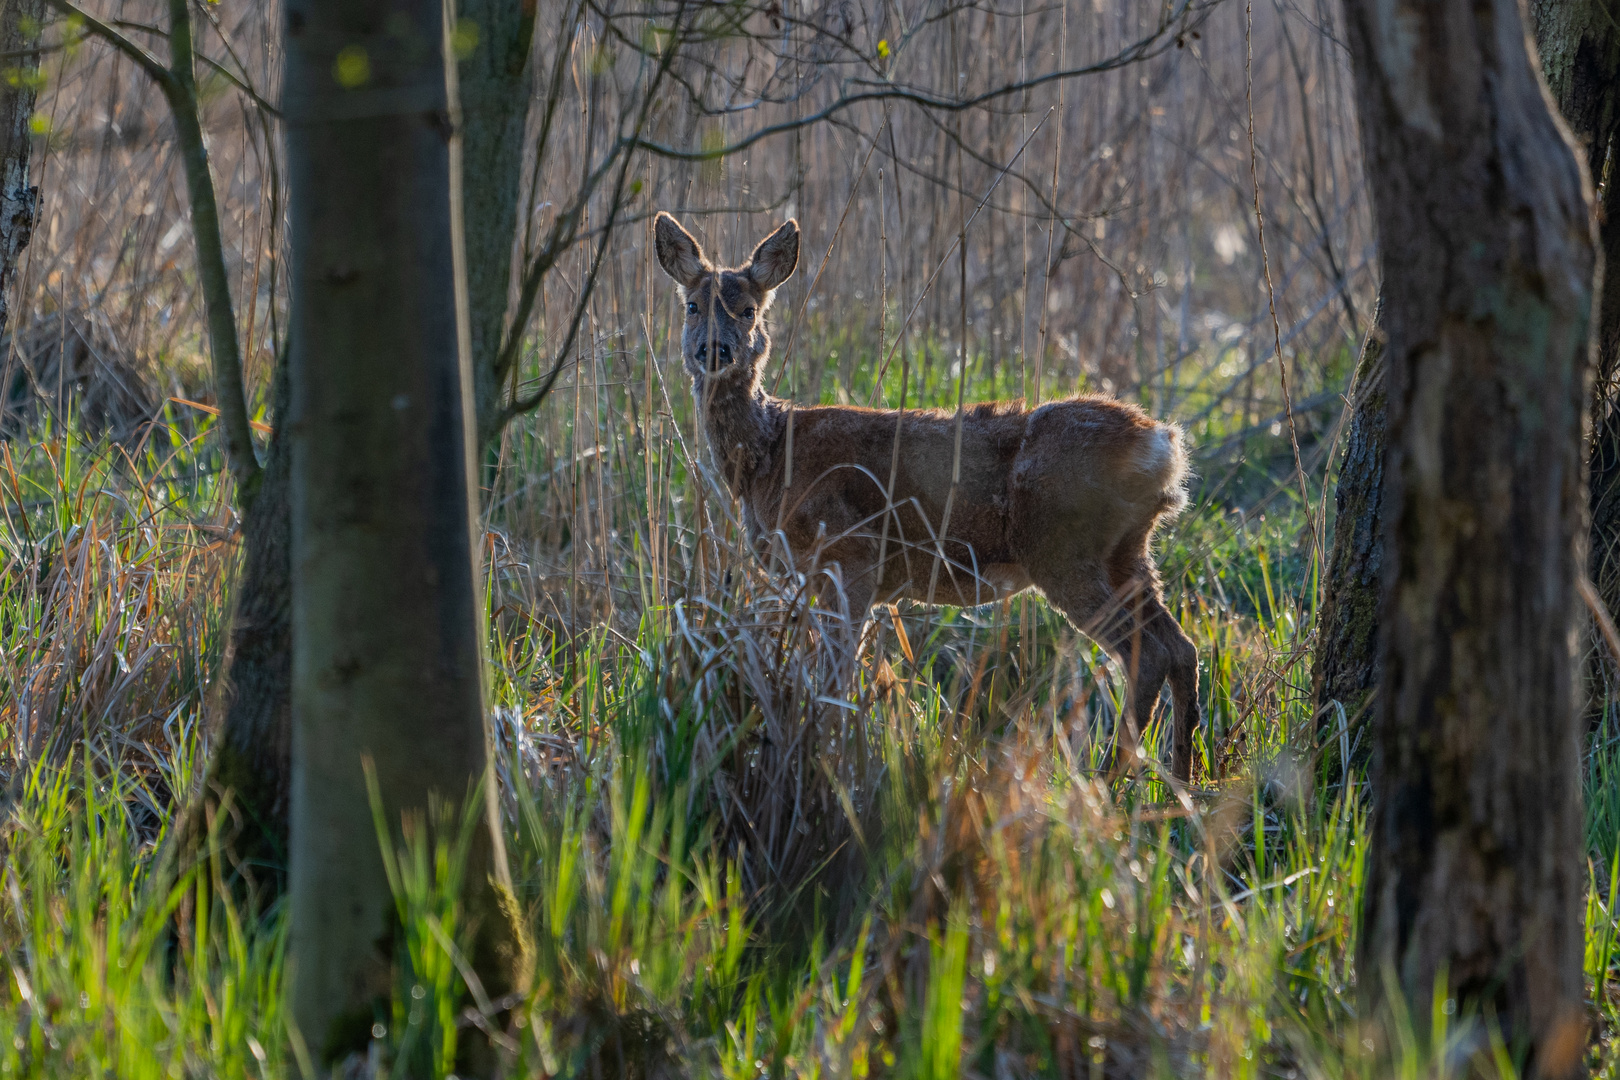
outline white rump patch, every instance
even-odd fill
[[[1163,496],[1169,503],[1168,512],[1179,512],[1188,502],[1186,487],[1189,471],[1189,465],[1180,429],[1173,425],[1161,423],[1137,445],[1136,464],[1141,471],[1155,480]]]

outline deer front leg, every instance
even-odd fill
[[[1192,770],[1192,742],[1202,718],[1198,696],[1198,659],[1196,647],[1164,603],[1155,568],[1145,553],[1134,561],[1113,563],[1111,580],[1127,618],[1126,627],[1142,644],[1133,649],[1139,674],[1133,680],[1138,720],[1144,731],[1159,697],[1160,687],[1169,680],[1172,708],[1170,772],[1181,783],[1190,783]]]

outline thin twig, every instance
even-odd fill
[[[1180,35],[1169,33],[1172,26],[1206,10],[1213,5],[1199,5],[1190,0],[1182,0],[1175,13],[1165,17],[1154,31],[1108,59],[1082,67],[1060,70],[1004,84],[971,96],[955,98],[893,84],[842,96],[819,111],[758,129],[731,143],[713,148],[689,150],[636,137],[634,146],[673,160],[696,162],[710,161],[736,154],[763,140],[820,123],[865,102],[906,102],[940,112],[962,112],[1052,83],[1088,75],[1108,72],[1156,57],[1171,48]]]

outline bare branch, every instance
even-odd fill
[[[579,328],[592,295],[605,254],[613,236],[613,227],[624,201],[624,190],[629,171],[630,157],[626,154],[620,158],[621,164],[607,221],[603,227],[589,273],[581,288],[565,338],[547,375],[538,389],[528,398],[516,399],[503,409],[497,427],[501,427],[515,417],[534,410],[543,402],[553,387],[577,339]],[[514,337],[514,342],[522,340]]]
[[[98,19],[69,0],[48,0],[52,7],[64,15],[81,21],[86,30],[105,41],[134,62],[169,95],[173,89],[173,75],[157,58],[109,24]]]
[[[194,52],[194,59],[219,75],[250,99],[256,107],[279,119],[281,114],[276,106],[262,97],[244,77],[237,74],[218,61],[204,54]],[[169,33],[160,27],[128,20],[114,20],[112,25],[121,28],[150,34],[167,41]],[[235,57],[233,51],[233,57],[241,67],[240,58]],[[223,34],[215,21],[215,29]]]

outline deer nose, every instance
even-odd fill
[[[730,364],[732,359],[732,351],[729,345],[721,343],[717,345],[717,354],[720,365]],[[705,360],[708,354],[708,343],[699,344],[696,350],[696,358],[701,361]]]

